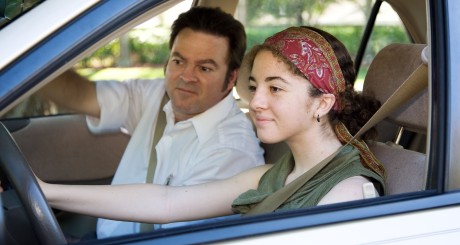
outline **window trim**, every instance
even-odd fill
[[[288,211],[241,218],[188,226],[155,231],[152,233],[147,233],[117,238],[117,242],[121,244],[143,244],[142,241],[147,243],[156,242],[164,244],[177,243],[211,243],[271,234],[325,226],[376,218],[398,218],[399,215],[420,211],[428,211],[446,207],[457,206],[460,201],[460,192],[436,195],[437,191],[433,190],[392,196],[375,199],[364,200],[345,203],[334,204],[326,206],[319,206],[307,209]]]

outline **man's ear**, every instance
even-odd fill
[[[236,84],[238,76],[239,70],[240,69],[236,69],[231,72],[229,78],[228,76],[229,81],[227,89],[228,90],[234,89],[233,88]]]
[[[329,112],[333,107],[335,103],[336,99],[334,95],[332,94],[322,94],[319,99],[320,101],[318,106],[317,111],[315,115],[319,115],[319,117],[321,117],[328,114]]]
[[[164,65],[163,70],[165,76],[166,74],[166,72],[169,61],[170,56],[168,54],[168,57]]]

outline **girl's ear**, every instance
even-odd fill
[[[320,118],[328,114],[329,112],[333,107],[335,103],[336,99],[334,95],[332,94],[322,94],[319,99],[320,100],[315,116],[319,116]]]

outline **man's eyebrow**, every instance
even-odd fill
[[[219,66],[215,60],[211,59],[205,59],[201,60],[198,60],[196,63],[200,65],[207,64],[214,65],[217,69]],[[179,52],[176,51],[171,54],[171,57],[177,57],[181,59],[186,60],[186,58],[182,56]]]
[[[178,57],[182,59],[185,59],[181,54],[176,51],[172,53],[171,56],[172,57]]]
[[[214,67],[218,68],[219,66],[215,60],[211,59],[206,59],[202,60],[199,60],[197,63],[201,65],[205,64],[209,64],[214,66]]]

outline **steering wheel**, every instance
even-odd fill
[[[6,127],[0,121],[0,169],[8,179],[19,197],[29,218],[31,225],[35,232],[39,240],[40,244],[67,244],[66,240],[58,223],[40,188],[30,167],[22,153]]]

